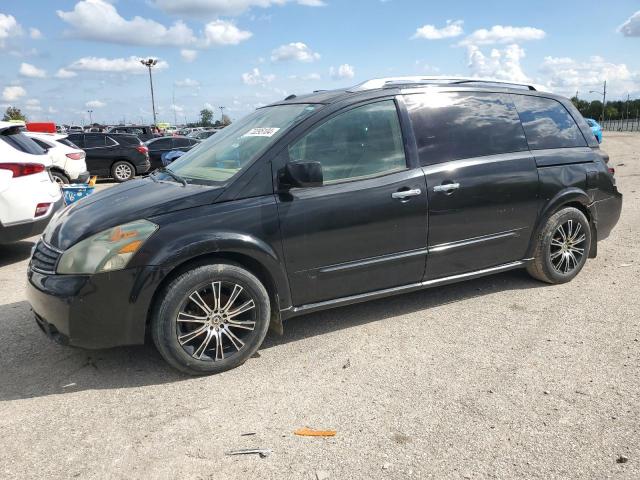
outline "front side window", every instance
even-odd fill
[[[587,146],[586,141],[571,115],[561,103],[553,99],[523,95],[513,95],[514,101],[524,128],[529,146],[532,150],[577,147]]]
[[[182,177],[188,182],[204,184],[216,184],[227,181],[264,152],[293,125],[300,122],[321,108],[321,105],[305,104],[287,104],[285,105],[276,105],[259,109],[240,120],[235,122],[189,151],[171,164],[170,169]]]
[[[436,164],[454,160],[522,151],[526,151],[528,148],[516,109],[506,96],[500,94],[481,92],[434,92],[406,95],[405,100],[412,122],[418,146],[420,160],[422,165]]]
[[[323,170],[324,183],[328,183],[352,179],[405,169],[406,161],[400,125],[394,100],[388,100],[355,108],[330,119],[304,136],[289,147],[289,160],[293,162],[320,162]]]

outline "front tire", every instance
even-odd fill
[[[162,356],[174,368],[191,375],[201,375],[219,373],[241,365],[256,352],[262,343],[268,330],[270,318],[270,301],[267,291],[261,282],[251,273],[239,266],[221,263],[213,265],[200,265],[179,275],[168,284],[158,296],[151,322],[151,332],[154,343]]]
[[[120,183],[133,179],[135,176],[135,167],[130,163],[126,161],[118,161],[113,164],[111,172],[113,179]]]
[[[591,246],[591,231],[589,221],[581,211],[572,207],[566,207],[553,214],[548,220],[538,237],[533,261],[527,265],[527,271],[533,277],[546,283],[557,284],[569,282],[580,272],[586,262]]]

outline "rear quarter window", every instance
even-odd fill
[[[586,141],[575,121],[564,106],[556,100],[547,98],[524,95],[513,95],[514,102],[519,113],[529,146],[533,150],[578,147],[587,146]]]
[[[528,150],[527,144],[517,112],[507,95],[481,92],[429,92],[425,93],[405,95],[405,100],[413,126],[418,146],[420,160],[422,165],[430,165],[460,159],[477,157]]]

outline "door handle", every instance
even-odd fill
[[[460,183],[447,183],[449,184],[444,184],[435,186],[433,189],[434,192],[449,192],[455,190],[456,190],[460,187]]]
[[[421,193],[421,189],[412,189],[410,190],[404,190],[395,192],[391,195],[393,199],[404,199],[415,196],[419,196],[422,192]]]

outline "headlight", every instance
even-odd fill
[[[147,239],[157,230],[158,226],[146,220],[139,220],[111,228],[83,240],[64,252],[58,264],[57,273],[64,274],[91,274],[123,269]]]

